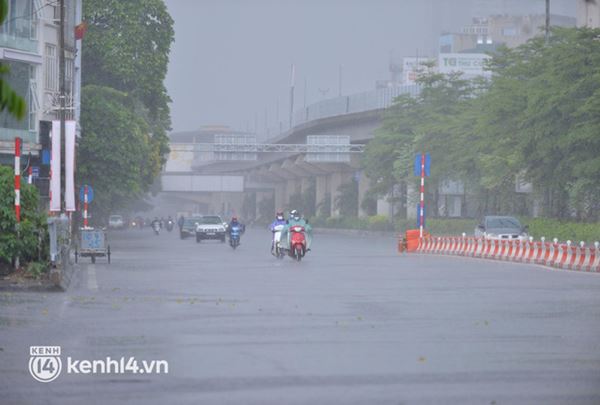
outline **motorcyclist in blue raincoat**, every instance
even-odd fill
[[[277,212],[275,221],[271,223],[270,228],[271,231],[274,231],[274,228],[279,225],[287,225],[283,212]]]
[[[275,227],[279,226],[283,226],[284,228],[287,226],[287,222],[285,219],[283,212],[277,212],[275,221],[271,222],[270,229],[273,235],[272,238],[272,244],[271,249],[272,253],[275,247],[275,231],[276,233]]]

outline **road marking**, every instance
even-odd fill
[[[88,288],[91,290],[98,290],[98,286],[97,282],[96,275],[95,265],[88,265],[87,269],[88,275]]]

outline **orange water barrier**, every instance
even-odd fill
[[[598,246],[572,245],[568,243],[559,243],[540,241],[492,240],[472,237],[434,237],[430,236],[419,238],[417,229],[416,240],[413,231],[407,231],[405,238],[405,250],[409,252],[451,255],[538,264],[563,269],[600,273],[600,250]],[[399,252],[400,250],[400,241],[399,237]]]

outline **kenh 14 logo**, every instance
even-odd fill
[[[35,380],[46,383],[55,380],[60,374],[62,369],[61,354],[61,346],[31,346],[30,350],[29,371]]]

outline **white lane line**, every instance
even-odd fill
[[[87,266],[87,271],[88,275],[87,279],[88,283],[88,288],[91,290],[98,290],[98,286],[97,282],[96,275],[95,265],[92,264]]]

